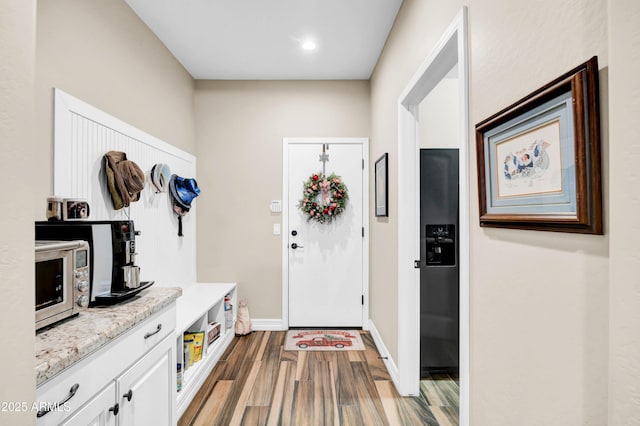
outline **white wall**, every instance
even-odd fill
[[[470,132],[471,244],[470,286],[471,296],[471,425],[601,425],[607,423],[609,237],[542,232],[479,228],[478,223],[477,174],[473,128]],[[595,55],[599,55],[603,104],[607,104],[608,39],[605,0],[542,1],[506,0],[473,0],[465,2],[469,7],[471,93],[470,120],[477,123]],[[371,241],[372,263],[372,318],[393,357],[397,357],[397,310],[396,259],[387,255],[397,247],[397,157],[397,97],[461,7],[462,2],[441,2],[433,0],[405,0],[371,81],[371,159],[386,151],[390,152],[390,217],[386,220],[373,219]],[[603,183],[605,198],[605,228],[608,233],[608,113],[603,107],[602,116]]]
[[[0,301],[0,340],[4,367],[0,401],[28,402],[29,412],[0,412],[0,425],[26,425],[36,423],[30,405],[35,398],[34,341],[35,330],[33,274],[33,222],[44,218],[46,197],[52,192],[52,145],[53,87],[60,87],[186,150],[194,151],[193,120],[193,80],[152,33],[141,22],[123,1],[103,0],[92,1],[66,0],[5,0],[0,5],[0,136],[4,172],[7,184],[0,186],[4,214],[0,216],[0,276],[2,280],[2,297]]]
[[[610,224],[610,250],[609,313],[609,425],[618,426],[639,423],[640,403],[640,282],[638,275],[640,264],[638,244],[640,237],[640,193],[639,189],[640,171],[635,163],[640,151],[640,130],[637,123],[640,112],[640,84],[637,79],[640,74],[640,4],[637,0],[609,1],[609,71],[610,91],[609,102],[611,151],[610,186],[611,195]]]
[[[436,86],[425,98],[419,105],[419,140],[421,148],[459,148],[460,143],[459,138],[459,102],[458,78],[453,77],[447,77],[442,80]]]
[[[393,28],[371,79],[371,103],[370,168],[374,166],[373,162],[385,152],[389,152],[389,218],[382,218],[371,215],[370,254],[371,307],[370,316],[382,337],[391,357],[398,363],[398,344],[397,249],[398,205],[397,190],[397,140],[398,136],[397,117],[397,99],[459,10],[461,3],[418,0],[405,0],[398,14]],[[370,185],[370,199],[374,199],[373,185]],[[425,133],[424,129],[420,128],[421,133]]]
[[[470,4],[471,50],[471,122],[477,123],[593,56],[598,56],[601,73],[601,129],[605,230],[604,236],[478,228],[477,191],[471,193],[472,245],[471,286],[471,420],[478,424],[561,425],[602,425],[607,423],[608,340],[609,232],[608,138],[607,79],[608,53],[606,0],[579,0],[567,2],[548,0],[534,2],[498,0],[482,0]],[[561,381],[550,386],[549,377],[562,377]],[[472,173],[471,187],[477,189],[476,173]],[[472,155],[471,164],[477,159]]]
[[[472,193],[471,346],[471,422],[475,425],[625,425],[635,422],[639,411],[638,318],[638,249],[633,243],[640,235],[634,159],[637,149],[638,85],[638,4],[637,0],[583,0],[557,1],[468,0],[471,38],[471,123],[476,123],[597,53],[600,60],[602,90],[603,177],[605,201],[605,237],[478,228],[476,193]],[[8,209],[1,217],[0,270],[4,286],[0,307],[2,348],[19,340],[24,350],[4,353],[5,371],[0,400],[32,400],[34,393],[33,360],[23,356],[33,345],[31,270],[31,222],[44,214],[43,201],[51,189],[51,87],[58,86],[187,151],[204,155],[198,170],[212,169],[204,179],[225,181],[241,167],[270,177],[256,205],[268,212],[268,200],[280,191],[280,166],[281,153],[272,147],[283,136],[317,136],[328,122],[327,132],[344,136],[370,136],[372,162],[385,152],[390,152],[390,218],[371,218],[371,314],[393,357],[397,354],[397,277],[396,253],[397,96],[461,7],[462,1],[406,0],[371,81],[370,116],[363,118],[358,111],[369,111],[369,89],[354,89],[358,94],[343,97],[355,102],[327,120],[307,118],[286,102],[286,93],[293,100],[300,87],[283,81],[281,109],[299,118],[287,127],[287,116],[269,111],[272,88],[223,82],[204,84],[205,97],[220,96],[222,101],[203,99],[215,106],[194,112],[191,78],[121,1],[39,0],[36,108],[35,122],[31,112],[35,2],[7,0],[0,7],[0,78],[0,132],[7,176],[28,176],[3,187],[2,199],[18,202],[34,215]],[[280,313],[279,265],[272,252],[280,243],[269,234],[274,217],[262,211],[238,221],[218,212],[212,202],[206,210],[200,202],[199,219],[217,224],[203,229],[198,239],[222,236],[226,243],[248,235],[255,246],[247,258],[260,260],[257,265],[244,265],[248,275],[230,277],[255,283],[251,290],[261,303],[251,303],[252,316],[271,317]],[[237,246],[215,245],[199,249],[203,278],[222,276],[220,263],[246,254]],[[235,207],[246,205],[245,192],[254,193],[247,183],[222,189],[217,198]],[[0,413],[0,424],[32,424],[34,416]],[[282,129],[278,133],[243,130],[238,116],[250,117],[256,129]],[[193,116],[202,121],[202,138],[194,139]],[[228,163],[221,159],[219,141],[228,145]],[[608,105],[611,115],[611,164],[609,168]],[[225,125],[223,130],[207,129],[206,119]],[[242,100],[262,99],[259,108]],[[477,185],[472,165],[470,188]]]
[[[198,280],[203,281],[239,282],[239,297],[248,299],[251,318],[282,319],[282,236],[272,236],[272,224],[282,222],[282,215],[270,213],[269,206],[271,200],[282,199],[282,138],[287,137],[367,137],[369,128],[369,83],[364,81],[196,81],[196,102],[197,166],[200,186],[207,189],[207,194],[198,199]]]
[[[53,88],[57,87],[74,96],[115,117],[191,154],[195,152],[193,93],[194,81],[188,73],[123,0],[39,0],[37,6],[36,133],[40,148],[34,157],[39,166],[34,192],[41,202],[36,213],[39,219],[44,219],[44,209],[39,207],[52,192]]]
[[[0,196],[3,212],[0,216],[0,267],[1,287],[0,308],[0,345],[2,352],[3,374],[0,389],[0,402],[14,402],[27,404],[27,411],[14,410],[0,411],[0,425],[35,425],[35,416],[31,409],[31,404],[35,398],[35,343],[33,241],[33,217],[34,201],[31,194],[33,173],[37,166],[31,159],[36,149],[32,124],[34,119],[33,94],[35,51],[35,0],[8,0],[0,3],[0,101],[0,141],[4,180],[4,184],[0,186]]]

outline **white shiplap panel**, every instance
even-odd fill
[[[186,177],[196,177],[195,157],[148,134],[55,88],[54,175],[54,195],[69,198],[83,198],[88,200],[91,209],[90,220],[123,220],[130,217],[141,234],[136,240],[138,256],[137,263],[141,269],[141,280],[154,280],[157,286],[179,286],[187,287],[196,281],[196,199],[189,214],[183,218],[183,237],[177,237],[178,221],[173,211],[168,193],[154,194],[147,180],[139,201],[131,204],[129,209],[114,210],[104,171],[104,154],[111,150],[122,151],[127,154],[127,158],[137,163],[147,176],[152,166],[157,163],[167,163],[173,173]]]

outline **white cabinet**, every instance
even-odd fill
[[[135,426],[146,425],[175,425],[177,421],[175,412],[176,402],[176,369],[175,338],[176,312],[175,303],[155,314],[37,388],[36,393],[38,406],[51,408],[49,412],[37,418],[36,426],[65,425],[70,426],[83,425]]]
[[[60,424],[62,426],[116,426],[116,417],[110,409],[114,408],[115,383],[112,382],[102,391]]]
[[[229,345],[235,333],[234,327],[237,316],[237,287],[235,283],[198,283],[185,288],[182,295],[177,301],[176,351],[177,355],[177,363],[183,365],[183,377],[181,389],[177,395],[177,414],[180,418],[215,365]],[[205,331],[205,343],[202,349],[202,359],[189,365],[188,359],[185,366],[184,344],[183,335],[187,332]],[[213,322],[218,322],[220,326],[220,335],[212,344],[207,343],[207,332],[208,325]],[[225,310],[225,298],[229,300]]]
[[[140,425],[169,426],[176,423],[171,421],[173,416],[172,404],[175,385],[175,364],[172,352],[174,343],[173,336],[169,336],[159,345],[118,379],[119,411],[118,417],[120,425]]]

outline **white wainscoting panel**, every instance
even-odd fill
[[[169,165],[171,172],[183,177],[196,177],[196,160],[194,156],[160,140],[70,95],[55,88],[54,171],[54,194],[61,197],[86,199],[90,205],[90,220],[134,220],[135,228],[141,232],[136,241],[138,256],[136,262],[141,267],[141,280],[146,281],[154,280],[156,286],[178,286],[187,287],[196,281],[196,215],[197,197],[193,202],[191,210],[183,219],[183,237],[178,236],[178,220],[172,209],[169,193],[155,194],[147,180],[139,201],[131,204],[130,208],[114,210],[104,171],[104,154],[111,150],[122,151],[143,170],[147,177],[153,165],[157,163],[165,163]],[[206,196],[206,189],[202,189],[202,195]]]

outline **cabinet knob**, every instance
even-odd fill
[[[123,395],[123,398],[126,398],[130,403],[133,395],[132,390],[131,388],[128,392]]]
[[[119,412],[119,404],[117,403],[112,407],[108,409],[110,410],[108,411],[113,412],[114,416],[117,416]]]

